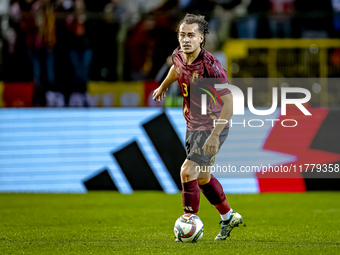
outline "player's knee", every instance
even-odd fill
[[[188,168],[184,166],[182,166],[181,169],[180,175],[182,183],[184,183],[190,181],[191,177],[190,179],[190,168]]]
[[[200,185],[204,185],[209,183],[211,178],[210,177],[208,178],[199,178],[197,179],[198,181],[199,186]]]

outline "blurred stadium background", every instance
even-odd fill
[[[230,157],[217,159],[217,163],[236,165],[259,165],[265,161],[273,165],[286,164],[319,158],[318,163],[339,164],[340,85],[337,79],[340,73],[340,0],[334,0],[166,0],[101,0],[97,1],[75,0],[6,0],[0,2],[1,31],[0,48],[0,192],[84,192],[97,189],[116,190],[128,194],[136,190],[163,190],[167,193],[177,193],[179,189],[179,168],[184,155],[185,122],[181,112],[182,99],[177,85],[172,85],[163,104],[151,100],[152,92],[164,78],[171,65],[171,53],[178,45],[175,29],[186,12],[204,14],[210,27],[206,48],[218,58],[227,71],[232,84],[238,84],[246,95],[246,87],[254,86],[254,107],[267,107],[271,105],[272,87],[287,87],[291,78],[305,78],[304,86],[313,94],[309,104],[318,121],[301,120],[305,125],[294,134],[281,134],[282,130],[268,126],[259,130],[248,128],[236,128],[231,132],[225,147]],[[303,192],[307,190],[339,189],[339,179],[319,179],[301,175],[278,180],[260,178],[254,174],[243,178],[220,178],[226,193],[253,193],[277,191]],[[158,140],[152,134],[163,130],[163,138]],[[271,117],[280,119],[280,108]],[[319,154],[312,154],[311,148],[320,150]],[[244,119],[252,116],[247,110]]]

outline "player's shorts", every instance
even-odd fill
[[[201,166],[210,166],[214,164],[216,154],[214,155],[204,155],[204,152],[202,148],[206,140],[210,135],[212,131],[211,130],[195,131],[188,131],[187,129],[186,138],[186,151],[187,157],[185,158],[196,163]],[[222,131],[220,134],[219,139],[220,144],[219,145],[219,150],[228,136],[229,129],[230,128],[226,126]]]

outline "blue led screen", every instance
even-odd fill
[[[161,186],[166,193],[177,193],[178,189],[142,126],[145,123],[162,113],[162,108],[97,108],[81,109],[15,108],[10,109],[2,108],[0,112],[0,192],[87,192],[83,182],[96,175],[104,169],[108,170],[110,175],[119,191],[123,193],[129,193],[134,192],[112,154],[131,142],[136,141]],[[271,128],[270,126],[260,129],[252,129],[248,127],[231,128],[228,139],[222,148],[221,155],[230,155],[230,157],[216,156],[216,164],[232,164],[237,165],[247,160],[247,164],[258,164],[263,158],[270,159],[273,164],[288,160],[290,156],[276,153],[263,151],[262,146]],[[227,178],[217,175],[227,193],[259,193],[257,179],[254,175],[250,175],[246,178]],[[167,108],[166,113],[180,139],[184,143],[186,125],[180,108]],[[250,114],[247,110],[245,116],[233,117],[234,122],[243,119]],[[277,117],[279,113],[277,110],[273,115]],[[246,159],[244,151],[248,151]]]

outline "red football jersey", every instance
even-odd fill
[[[179,47],[174,50],[172,57],[179,87],[183,96],[183,114],[187,123],[187,127],[188,131],[213,129],[213,119],[218,119],[223,105],[221,100],[217,97],[231,93],[230,89],[214,89],[214,84],[218,84],[229,83],[226,72],[222,67],[217,58],[202,48],[200,53],[194,62],[189,65],[187,65],[184,59],[183,52]],[[202,91],[210,91],[207,102],[207,115],[201,115],[201,95]],[[206,81],[210,81],[208,85]]]

